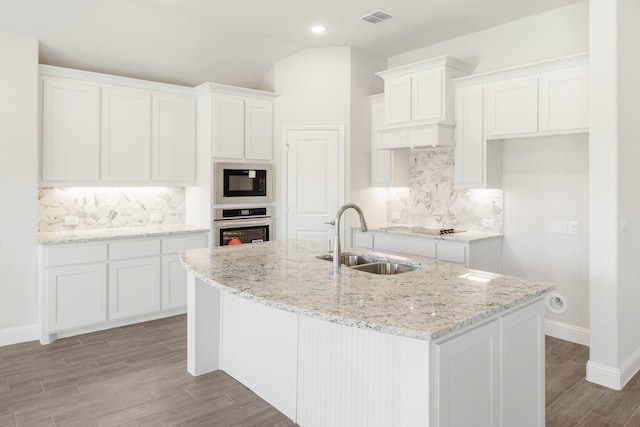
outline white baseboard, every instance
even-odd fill
[[[639,349],[625,361],[620,368],[614,368],[590,361],[587,364],[587,374],[586,379],[591,382],[616,390],[621,390],[626,384],[640,369],[640,349]]]
[[[39,338],[38,333],[38,327],[37,323],[32,325],[29,325],[3,329],[0,330],[0,347],[19,343],[37,340]]]
[[[549,320],[545,320],[545,334],[553,337],[572,342],[587,346],[590,346],[590,330],[585,328],[578,327],[560,322]]]

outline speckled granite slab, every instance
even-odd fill
[[[340,324],[425,340],[432,340],[539,297],[553,289],[552,285],[514,277],[485,273],[493,278],[489,283],[472,282],[458,277],[473,271],[453,264],[424,261],[421,269],[396,275],[385,276],[354,270],[343,266],[334,274],[331,262],[315,258],[325,250],[324,246],[302,241],[273,241],[264,243],[218,248],[189,250],[182,254],[182,264],[200,279],[227,292],[276,308]],[[359,253],[371,253],[366,251],[354,250]]]
[[[384,226],[378,226],[368,227],[370,232],[402,235],[406,235],[423,238],[462,242],[466,243],[478,240],[499,238],[503,238],[501,234],[490,233],[474,231],[467,231],[441,235],[436,235],[424,234],[406,231],[387,229],[385,227],[392,227],[396,224],[392,224]]]
[[[93,229],[76,231],[38,232],[38,243],[44,245],[87,242],[105,240],[138,237],[148,237],[164,235],[170,235],[185,234],[203,232],[208,232],[210,229],[185,225],[177,225],[172,225],[145,226],[101,229]]]

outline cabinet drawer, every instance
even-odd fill
[[[110,251],[109,258],[113,260],[119,259],[130,258],[158,255],[160,254],[160,240],[156,239],[151,240],[144,240],[120,242],[110,244]]]
[[[374,246],[376,251],[387,252],[391,252],[435,258],[436,254],[436,244],[434,240],[423,238],[417,238],[379,233],[375,235]]]
[[[437,259],[440,261],[453,262],[455,263],[466,264],[466,247],[463,245],[447,243],[438,242],[437,249]]]
[[[49,267],[76,264],[91,263],[95,262],[106,261],[107,257],[107,244],[97,244],[95,245],[65,245],[45,248],[44,253],[44,264]]]
[[[185,250],[189,249],[202,248],[207,247],[207,239],[206,235],[195,235],[175,237],[162,239],[162,253],[165,254],[178,253]]]

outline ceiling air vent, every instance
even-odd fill
[[[385,21],[393,17],[394,16],[386,12],[379,10],[378,10],[360,18],[361,19],[365,21],[370,23],[377,24]]]

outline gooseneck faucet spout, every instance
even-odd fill
[[[339,208],[338,212],[336,214],[334,221],[328,222],[327,223],[335,226],[335,230],[333,254],[333,266],[334,270],[339,269],[341,262],[341,256],[340,231],[340,224],[341,218],[343,214],[346,210],[350,208],[354,209],[358,213],[360,221],[360,227],[362,232],[368,231],[365,219],[362,211],[360,207],[355,204],[351,203],[350,204],[346,204]]]

